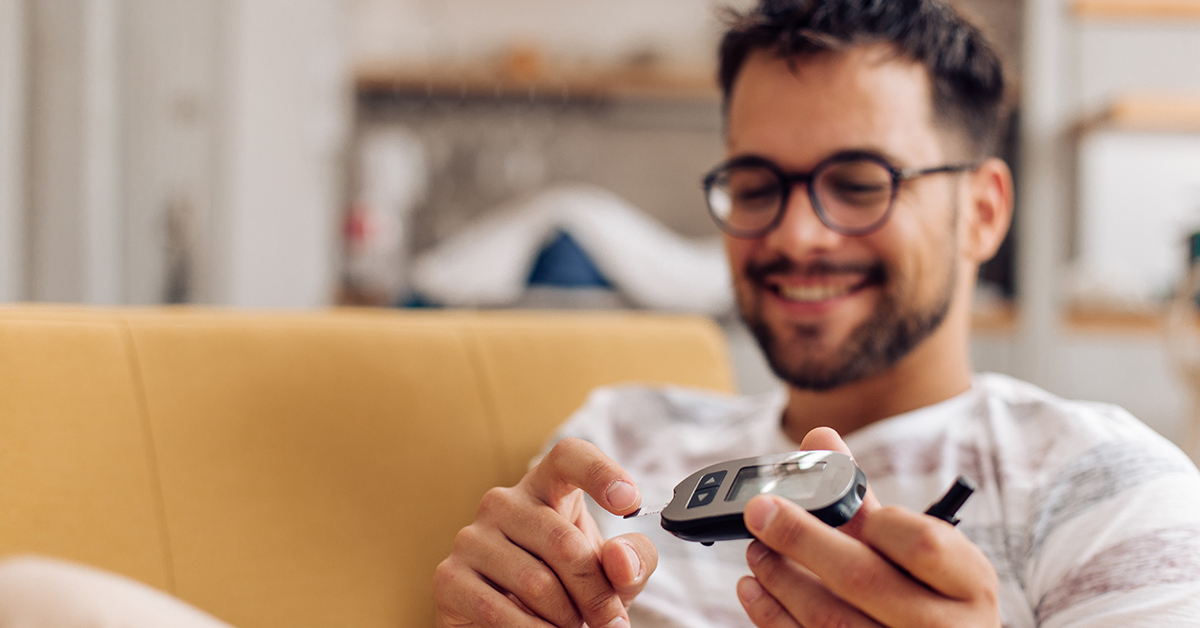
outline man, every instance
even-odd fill
[[[677,389],[621,388],[598,391],[559,433],[560,440],[515,488],[491,490],[434,577],[440,626],[773,626],[1128,626],[1197,625],[1200,612],[1200,475],[1181,453],[1118,408],[1067,401],[1001,375],[972,375],[968,355],[971,298],[977,267],[994,254],[1010,226],[1012,187],[1008,167],[991,155],[1001,128],[1003,80],[998,58],[978,30],[937,0],[766,0],[735,19],[720,48],[728,160],[705,178],[710,209],[723,232],[740,310],[787,390],[761,398],[735,398]],[[653,517],[621,519],[642,505],[666,501],[680,478],[716,461],[798,449],[833,449],[854,454],[873,488],[854,520],[836,531],[786,500],[762,495],[749,502],[744,519],[756,541],[701,547],[663,534]],[[919,513],[962,473],[980,486],[960,513],[960,528]]]

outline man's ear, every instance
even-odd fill
[[[964,208],[963,224],[966,236],[962,239],[963,254],[977,264],[981,264],[994,256],[1003,242],[1011,224],[1013,207],[1013,185],[1011,171],[1005,162],[996,158],[988,158],[969,177],[968,198]]]

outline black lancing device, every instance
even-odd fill
[[[961,521],[954,515],[977,488],[966,476],[959,475],[952,486],[948,490],[945,495],[926,510],[924,514],[941,519],[955,526]]]

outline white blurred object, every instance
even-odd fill
[[[1079,209],[1076,264],[1076,282],[1072,296],[1137,305],[1158,304],[1181,279],[1180,259],[1186,259],[1185,237],[1200,224],[1200,135],[1104,130],[1085,135],[1079,147]]]
[[[667,229],[624,200],[601,188],[583,185],[554,188],[525,201],[508,206],[477,223],[416,260],[413,276],[414,286],[426,299],[454,307],[507,306],[519,302],[526,290],[527,281],[540,251],[562,231],[574,239],[600,272],[634,306],[652,309],[695,312],[718,315],[730,312],[733,302],[729,273],[719,240],[689,241]]]
[[[1119,259],[1108,262],[1104,273],[1078,262],[1067,268],[1062,285],[1067,286],[1070,305],[1082,310],[1112,312],[1153,312],[1161,310],[1161,295],[1148,293],[1145,285],[1130,266]]]
[[[408,283],[407,267],[410,243],[410,216],[425,198],[429,178],[424,146],[415,135],[403,129],[389,129],[373,133],[363,139],[359,151],[359,188],[346,218],[346,282],[349,288],[361,295],[369,295],[381,304],[393,304],[404,294]]]

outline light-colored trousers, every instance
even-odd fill
[[[37,557],[17,557],[0,562],[0,628],[231,628],[226,624],[164,593],[125,577],[69,562]]]

